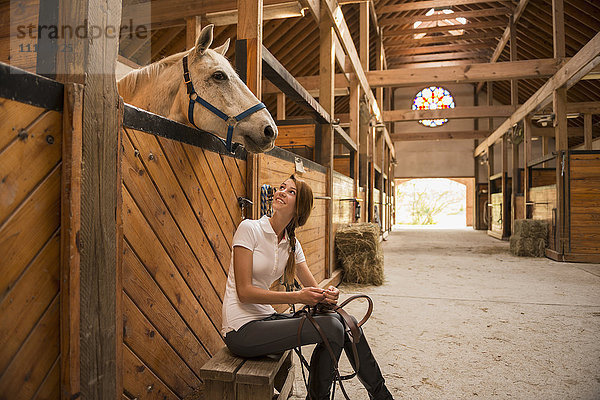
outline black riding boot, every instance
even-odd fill
[[[372,353],[364,334],[360,339],[356,345],[359,361],[359,368],[357,375],[359,380],[367,390],[371,400],[387,400],[394,399],[385,385],[385,381],[378,365]],[[344,347],[347,356],[354,369],[356,365],[353,354],[352,346],[350,341],[347,337]]]
[[[310,363],[309,376],[309,385],[308,389],[307,400],[330,400],[330,395],[331,385],[334,379],[334,360],[332,360],[329,352],[323,344],[317,344],[313,352]],[[337,360],[341,354],[342,349],[333,343],[330,343]]]

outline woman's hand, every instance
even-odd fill
[[[324,300],[325,303],[333,305],[336,305],[339,297],[339,290],[337,287],[333,286],[329,286],[324,292],[325,297]]]
[[[299,302],[308,305],[313,306],[320,302],[323,302],[326,297],[325,290],[317,287],[306,287],[298,292],[298,298]]]

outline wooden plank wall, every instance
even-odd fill
[[[569,159],[570,179],[569,185],[570,189],[569,203],[570,207],[570,252],[575,253],[600,255],[600,201],[600,152],[586,154],[571,154]]]
[[[123,286],[124,354],[123,377],[125,396],[141,398],[149,393],[147,388],[151,387],[153,398],[183,398],[190,395],[200,386],[199,371],[202,365],[224,345],[221,336],[221,308],[231,256],[231,241],[242,216],[236,197],[246,195],[246,162],[180,143],[129,129],[125,129],[123,136],[123,217],[124,233]]]
[[[354,221],[354,202],[349,199],[354,199],[354,180],[334,170],[333,179],[333,219],[334,233],[339,226],[351,223]]]
[[[301,244],[307,260],[308,265],[318,283],[326,277],[325,255],[326,213],[326,200],[320,199],[315,199],[313,209],[310,217],[306,225],[296,231],[297,237]],[[267,184],[277,187],[292,174],[296,173],[295,168],[296,163],[267,154],[262,154],[260,161],[260,174],[259,179],[260,185]],[[315,197],[326,196],[326,173],[312,169],[304,165],[305,172],[297,175],[302,179],[306,181],[311,187]]]
[[[10,399],[59,398],[60,374],[60,278],[60,227],[62,144],[62,113],[48,110],[10,100],[0,99],[0,253],[2,257],[2,272],[0,276],[0,371],[0,397]]]
[[[278,125],[278,135],[274,145],[285,149],[293,147],[306,146],[312,150],[310,159],[314,161],[315,153],[314,155],[315,145],[315,124],[302,124],[298,125]]]

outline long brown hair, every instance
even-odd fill
[[[286,287],[293,285],[295,276],[296,264],[295,255],[296,245],[295,228],[303,226],[307,221],[313,208],[313,194],[312,190],[308,184],[294,175],[291,175],[289,179],[293,180],[296,186],[296,192],[295,215],[285,228],[290,241],[290,253],[286,267],[283,276],[283,282]]]

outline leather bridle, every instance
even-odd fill
[[[219,139],[230,153],[234,153],[239,145],[239,143],[232,143],[232,138],[235,126],[242,120],[248,117],[254,113],[267,107],[261,102],[236,116],[229,116],[198,95],[195,90],[191,79],[188,67],[188,57],[187,55],[182,58],[183,65],[184,79],[187,89],[187,93],[189,97],[188,119],[191,124],[198,129],[201,130],[194,122],[193,113],[195,104],[198,103],[226,122],[227,126],[227,137],[226,141],[216,135],[209,133]]]
[[[305,375],[304,367],[308,368],[309,364],[302,354],[301,349],[302,344],[301,339],[302,328],[306,319],[312,324],[322,338],[324,346],[329,353],[332,360],[334,360],[334,383],[331,396],[334,400],[335,392],[335,379],[339,382],[343,394],[346,399],[350,400],[341,381],[354,378],[360,367],[360,362],[356,345],[360,340],[362,334],[360,327],[367,321],[371,314],[373,309],[373,303],[370,297],[366,295],[353,295],[339,305],[331,306],[326,304],[320,303],[312,307],[307,305],[294,314],[301,317],[297,335],[298,345],[295,350],[298,355],[301,362],[302,375],[310,397],[310,392]],[[327,314],[329,313],[338,313],[342,318],[347,332],[350,337],[354,361],[353,373],[346,375],[340,375],[337,359],[326,335],[316,321],[314,316]],[[368,308],[364,317],[358,322],[342,308],[352,301],[362,297],[368,301]]]

